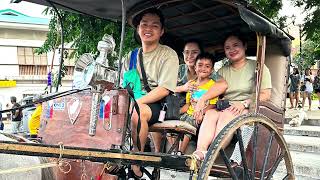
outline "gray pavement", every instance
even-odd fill
[[[293,162],[297,179],[320,179],[320,142],[320,111],[318,108],[318,101],[312,101],[312,106],[311,111],[307,111],[308,107],[306,105],[304,109],[307,114],[308,118],[301,126],[297,127],[291,127],[287,124],[285,124],[284,129],[284,136],[289,147]],[[161,172],[161,180],[185,180],[189,179],[189,174],[184,172],[179,172],[167,170],[162,169]],[[300,110],[296,109],[289,109],[290,105],[289,99],[288,98],[286,103],[287,109],[285,115],[287,122]],[[11,133],[11,126],[9,121],[4,121],[5,125],[4,132]],[[279,170],[273,179],[277,179],[284,176],[280,176],[284,169],[284,165],[280,165]],[[147,168],[151,172],[153,168]],[[212,177],[209,179],[216,179],[218,178]]]

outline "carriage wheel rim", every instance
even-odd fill
[[[295,179],[292,161],[289,149],[282,134],[274,122],[268,118],[261,114],[257,113],[249,113],[244,115],[243,115],[236,118],[226,125],[211,144],[208,149],[208,151],[212,150],[212,154],[208,154],[201,165],[197,180],[207,179],[209,175],[211,167],[212,167],[219,154],[219,150],[221,149],[224,144],[233,133],[227,133],[230,132],[234,132],[238,129],[243,125],[253,123],[258,123],[262,125],[270,131],[275,131],[275,138],[277,142],[281,149],[285,151],[283,159],[286,167],[288,179]],[[209,163],[203,163],[207,161]]]

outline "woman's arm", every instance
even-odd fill
[[[194,115],[193,115],[195,119],[200,119],[202,116],[203,115],[202,112],[204,110],[205,106],[205,102],[216,97],[217,97],[225,92],[228,86],[226,81],[222,78],[220,78],[216,83],[212,85],[210,89],[199,99],[195,107]]]
[[[260,98],[259,96],[260,101],[266,101],[270,100],[271,96],[271,89],[261,89],[260,92]]]
[[[204,109],[205,105],[205,102],[216,97],[217,97],[222,94],[226,91],[227,87],[228,86],[226,81],[222,78],[220,78],[216,83],[212,85],[210,89],[199,99],[195,108],[195,110],[196,112]]]

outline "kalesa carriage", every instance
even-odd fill
[[[295,179],[291,157],[286,143],[283,136],[283,130],[285,111],[285,102],[292,37],[280,29],[261,13],[250,6],[244,0],[26,0],[26,1],[93,16],[118,22],[122,24],[122,41],[124,37],[124,27],[127,21],[131,26],[133,17],[143,10],[153,7],[159,8],[163,13],[166,19],[165,34],[162,40],[162,44],[167,44],[178,52],[182,52],[182,42],[195,38],[204,42],[205,49],[222,59],[224,55],[222,45],[224,36],[229,32],[238,31],[245,35],[248,39],[247,55],[256,57],[257,66],[256,71],[256,86],[255,105],[249,114],[243,115],[231,121],[219,134],[211,144],[204,160],[200,163],[190,155],[178,155],[172,152],[176,151],[179,139],[185,134],[196,134],[196,129],[180,121],[174,120],[156,124],[150,127],[150,131],[162,132],[164,139],[162,147],[162,153],[144,152],[130,152],[130,111],[129,107],[130,97],[126,89],[119,87],[119,72],[107,66],[105,58],[95,60],[88,54],[81,56],[76,65],[75,69],[83,79],[84,87],[88,84],[90,88],[76,89],[64,92],[50,94],[43,98],[43,110],[39,134],[42,143],[35,143],[18,136],[6,135],[15,141],[0,141],[0,152],[4,154],[13,154],[29,156],[43,157],[47,163],[39,164],[35,168],[42,168],[42,179],[112,179],[116,176],[120,179],[127,179],[128,173],[127,169],[132,164],[138,164],[144,167],[154,167],[153,173],[146,172],[150,179],[161,179],[160,169],[167,169],[186,172],[190,173],[190,179],[206,180],[210,176],[237,179]],[[263,63],[269,68],[272,80],[272,90],[271,99],[267,102],[259,102],[259,94]],[[230,162],[230,156],[237,142],[239,145],[242,157],[241,165],[235,165]],[[104,36],[102,46],[104,54],[110,52],[115,45],[111,36]],[[110,111],[108,117],[100,117],[99,112],[101,99],[110,102]],[[245,146],[242,139],[242,131],[244,127],[254,129],[249,144]],[[166,133],[174,134],[178,137],[172,147],[165,146]],[[46,111],[49,106],[54,106],[51,116]],[[234,137],[232,141],[225,149],[225,145],[230,137]],[[277,178],[272,176],[278,169]],[[123,44],[121,40],[119,58]]]

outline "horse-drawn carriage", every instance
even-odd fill
[[[4,153],[59,158],[57,162],[63,162],[61,158],[82,160],[69,161],[70,172],[60,174],[58,167],[55,172],[58,179],[79,179],[85,176],[91,178],[98,176],[112,178],[104,173],[109,172],[117,165],[119,178],[127,179],[127,172],[125,168],[133,164],[156,167],[152,174],[148,173],[151,179],[160,179],[159,168],[190,172],[190,178],[207,179],[209,175],[220,177],[230,177],[234,179],[271,179],[283,160],[282,170],[277,173],[283,179],[294,179],[293,166],[288,148],[282,134],[285,110],[285,103],[288,72],[288,65],[290,61],[291,36],[280,29],[262,14],[251,7],[245,1],[219,0],[129,0],[92,0],[88,1],[80,0],[25,0],[31,2],[51,6],[116,21],[122,20],[122,27],[127,22],[132,25],[132,18],[140,12],[151,7],[159,8],[163,13],[167,21],[165,28],[166,33],[161,42],[168,45],[178,52],[182,52],[182,43],[187,40],[196,38],[202,40],[206,50],[212,52],[218,57],[223,58],[222,37],[233,31],[239,31],[248,38],[247,55],[255,57],[257,63],[256,76],[256,89],[255,104],[250,113],[239,117],[231,121],[219,134],[211,144],[204,160],[199,164],[193,156],[170,154],[175,151],[179,140],[183,134],[196,134],[196,129],[180,121],[167,121],[153,125],[149,130],[163,133],[165,139],[166,133],[177,134],[176,143],[167,151],[163,148],[163,153],[144,152],[140,153],[130,151],[130,125],[129,96],[128,91],[117,86],[118,80],[111,77],[117,77],[112,69],[106,66],[105,62],[98,63],[93,59],[85,58],[75,68],[86,76],[84,84],[91,85],[92,89],[76,90],[50,95],[43,100],[49,100],[53,103],[43,102],[43,111],[41,126],[39,134],[42,138],[43,144],[8,142],[4,141],[0,143],[0,152]],[[269,68],[272,81],[272,90],[270,102],[259,102],[259,95],[263,64]],[[242,161],[240,165],[230,163],[230,155],[233,151],[237,142],[242,156]],[[252,128],[252,133],[249,145],[244,145],[242,135],[244,128]],[[101,99],[109,103],[108,117],[99,115]],[[117,84],[112,89],[105,85],[111,82]],[[51,106],[53,110],[52,116],[45,111]],[[233,136],[233,141],[225,148],[229,138]],[[56,166],[61,168],[61,163]],[[123,29],[122,40],[124,35]]]

